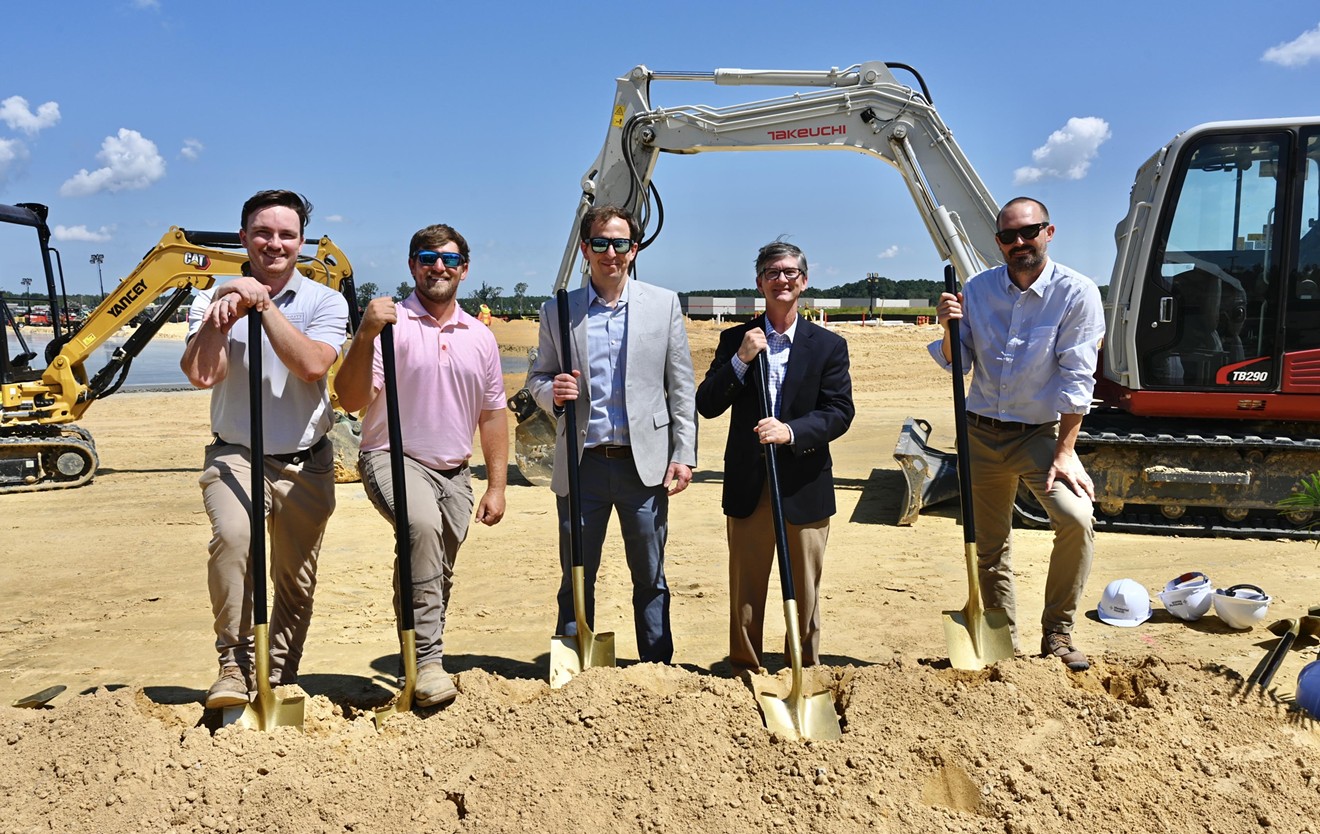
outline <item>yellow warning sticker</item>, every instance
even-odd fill
[[[626,109],[624,105],[616,105],[613,112],[612,126],[618,128],[623,126]]]

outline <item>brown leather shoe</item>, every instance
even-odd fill
[[[216,709],[225,707],[245,705],[249,703],[249,693],[246,677],[240,667],[236,665],[223,666],[219,677],[208,690],[205,702],[205,709]]]
[[[1087,670],[1090,666],[1089,661],[1085,654],[1072,645],[1071,634],[1059,632],[1050,632],[1043,635],[1041,647],[1041,655],[1046,658],[1057,657],[1065,664],[1070,671],[1078,672]]]

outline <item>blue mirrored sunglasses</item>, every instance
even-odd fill
[[[447,252],[439,252],[428,250],[422,250],[415,253],[413,257],[422,265],[428,267],[434,266],[440,260],[446,268],[458,267],[466,261],[461,253]]]

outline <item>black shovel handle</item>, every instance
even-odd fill
[[[948,334],[951,350],[956,439],[957,471],[958,469],[964,543],[975,543],[975,533],[971,485],[970,458],[966,405],[959,324],[959,319],[952,318],[948,320],[949,329]],[[955,270],[951,263],[944,267],[945,291],[956,296],[957,286]]]
[[[795,589],[792,576],[786,527],[782,509],[782,502],[777,469],[776,444],[764,444],[763,453],[766,464],[766,474],[776,541],[777,559],[783,601],[795,600]],[[755,360],[759,382],[758,389],[762,418],[772,417],[768,355],[769,347],[765,348]]]
[[[565,454],[568,470],[568,492],[570,519],[570,545],[571,567],[582,568],[584,564],[580,502],[580,463],[577,451],[577,433],[576,400],[566,402],[564,410],[565,430]],[[571,374],[573,369],[571,351],[572,337],[568,296],[567,290],[560,288],[556,294],[558,320],[560,335],[561,373]],[[578,396],[583,396],[579,389]]]
[[[250,540],[249,569],[253,592],[253,626],[267,625],[266,552],[264,458],[263,373],[263,344],[262,313],[255,308],[249,308],[247,315],[248,323],[248,371],[250,411]]]
[[[399,576],[401,630],[410,631],[415,628],[413,598],[410,524],[408,514],[403,443],[398,402],[398,393],[393,335],[393,324],[387,323],[380,334],[390,458],[394,517],[396,554]]]

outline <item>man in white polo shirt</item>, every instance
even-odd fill
[[[239,236],[250,257],[250,275],[240,276],[198,294],[189,311],[189,337],[180,365],[192,384],[211,391],[211,427],[215,440],[205,448],[205,468],[199,482],[213,533],[208,549],[208,580],[221,673],[206,695],[207,709],[245,704],[256,684],[252,677],[252,589],[249,579],[251,452],[247,311],[253,309],[263,312],[262,369],[266,495],[264,499],[271,541],[270,569],[275,591],[269,625],[272,685],[295,683],[312,610],[317,560],[324,530],[335,505],[332,446],[326,435],[333,421],[325,378],[347,333],[347,303],[341,295],[303,276],[295,269],[312,205],[296,192],[277,190],[258,192],[243,205]]]
[[[504,515],[508,451],[508,425],[498,344],[489,328],[457,306],[456,294],[468,271],[470,252],[465,238],[449,225],[437,224],[419,230],[410,241],[408,265],[417,289],[401,303],[387,297],[373,299],[366,307],[360,327],[335,379],[341,407],[353,412],[365,406],[359,470],[368,497],[387,520],[394,525],[394,494],[384,396],[384,371],[376,336],[392,323],[412,560],[412,599],[418,670],[414,699],[419,706],[436,706],[454,699],[458,690],[443,666],[443,634],[457,553],[473,518],[485,525],[497,524]],[[469,466],[474,433],[479,433],[488,485],[479,503],[475,502]],[[400,613],[396,562],[396,617]]]

